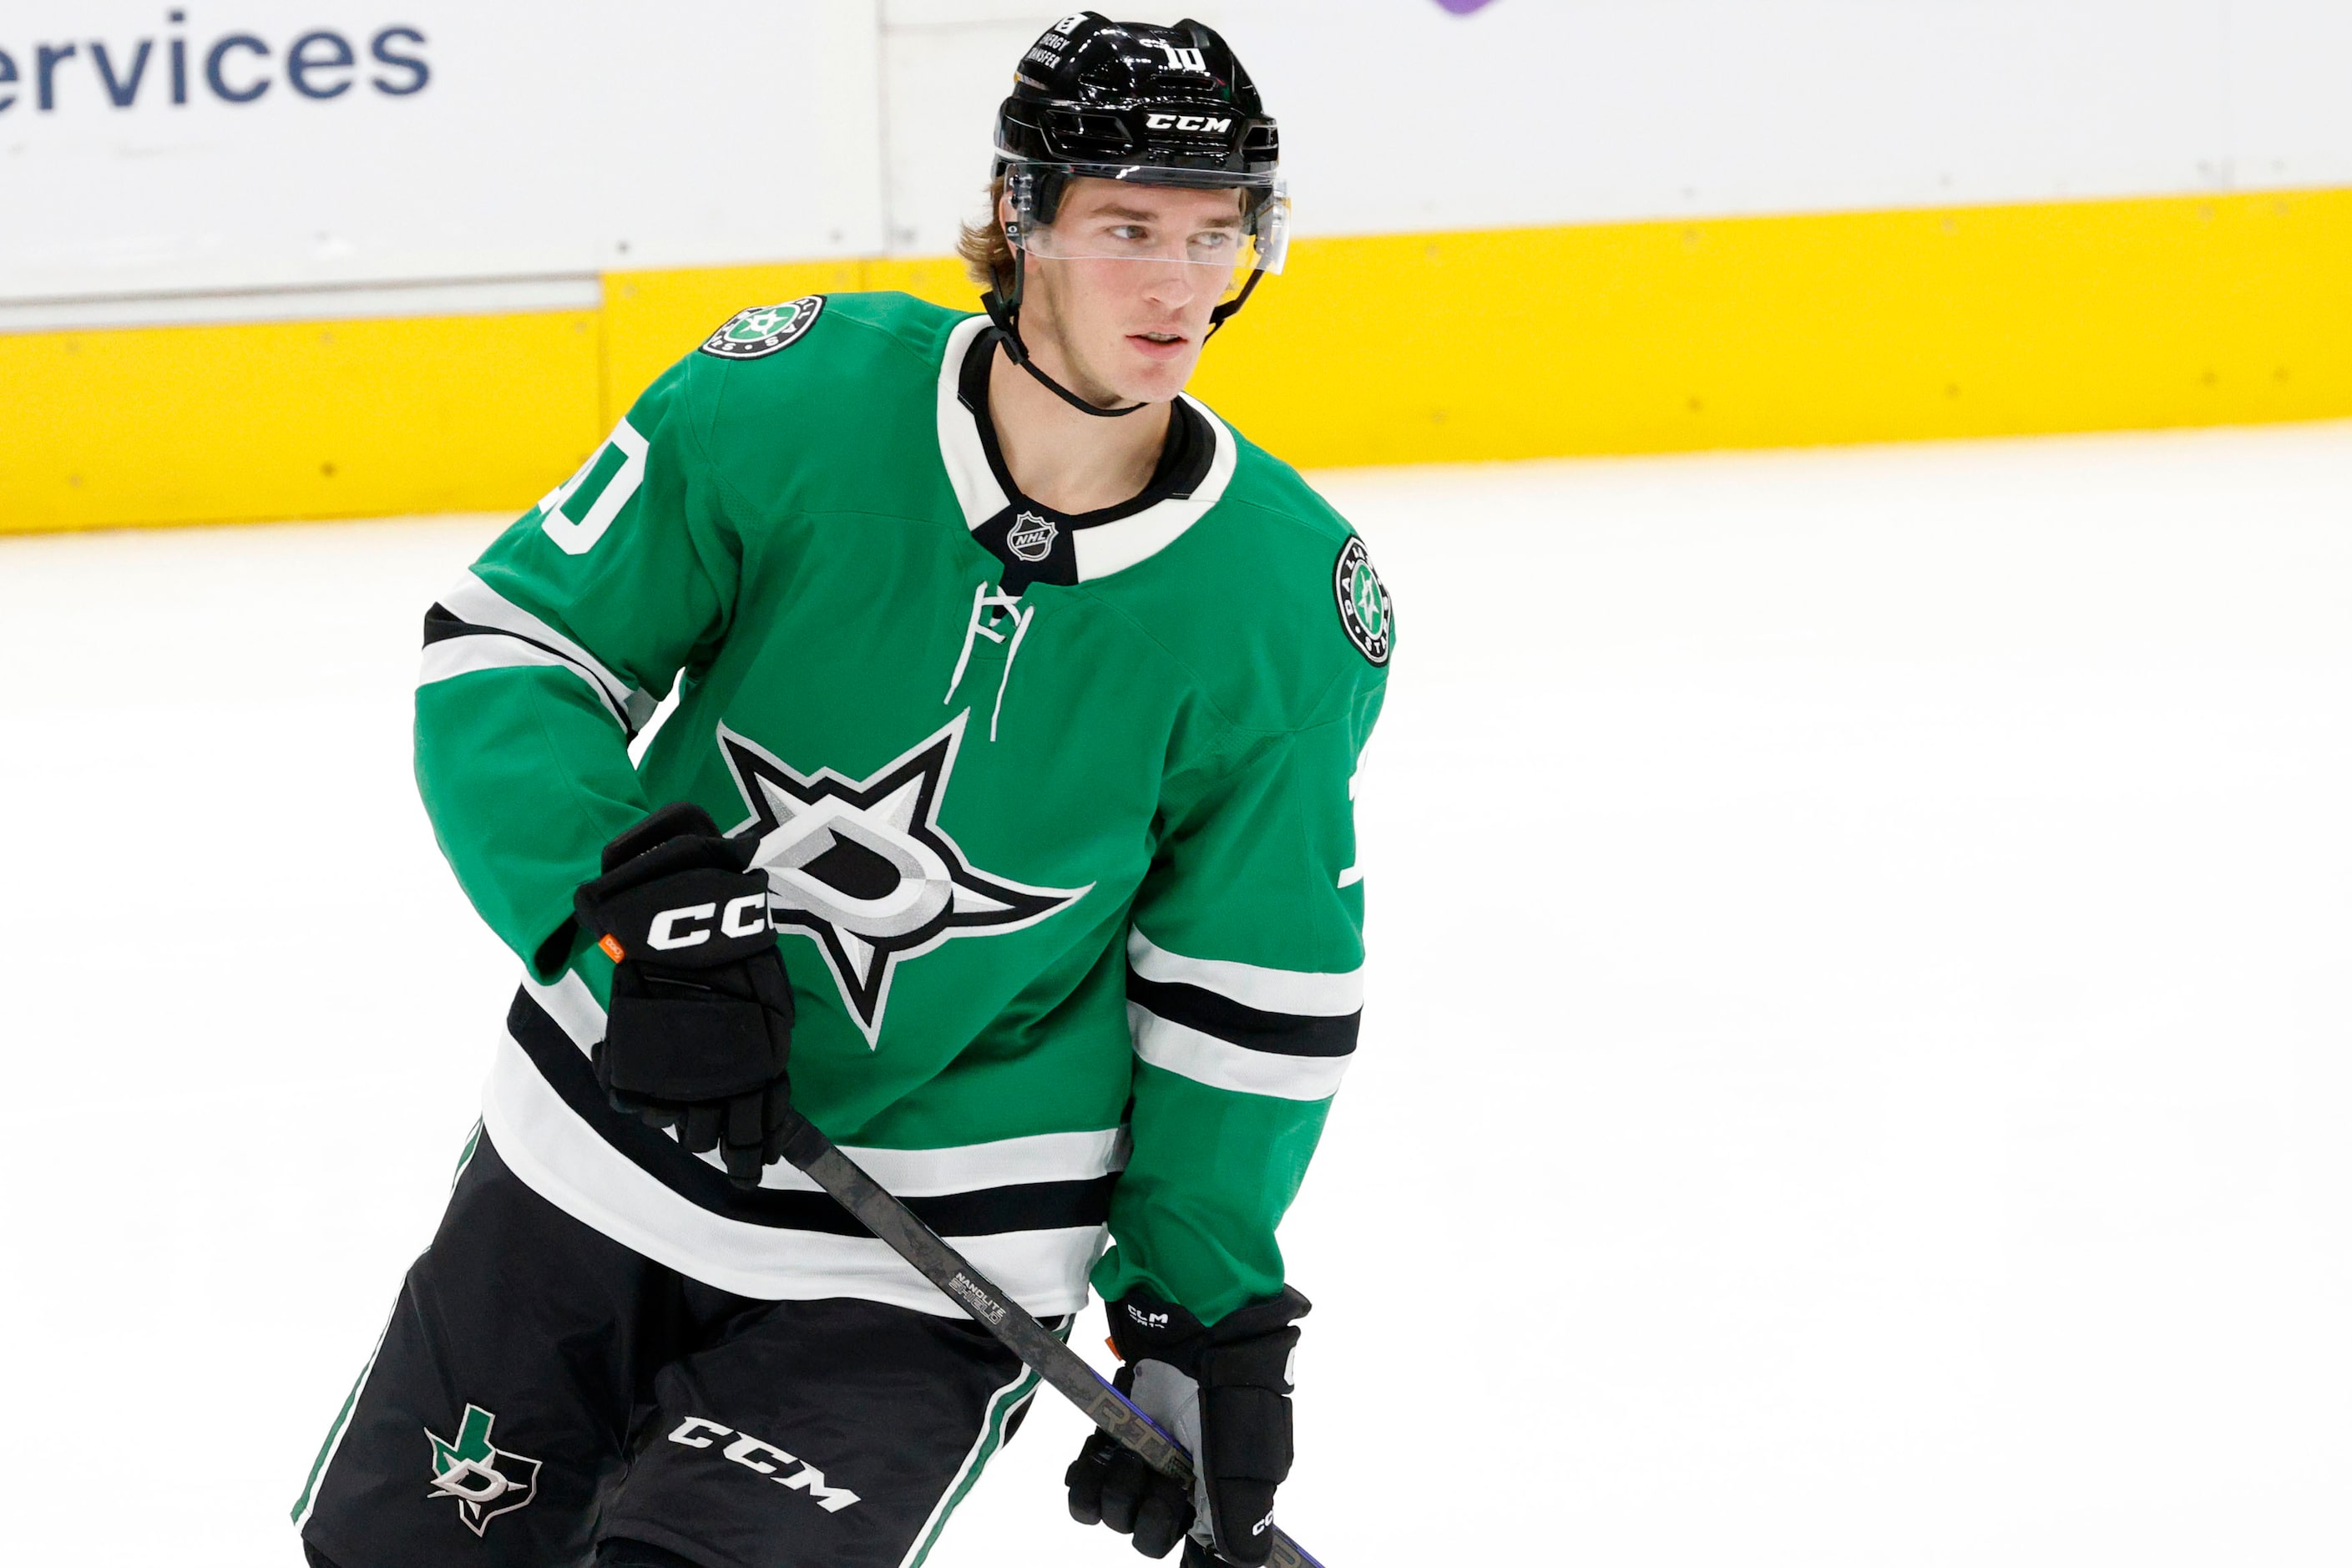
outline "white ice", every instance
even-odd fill
[[[1848,1568],[2342,1564],[2352,1552],[2352,427],[1327,475],[1398,595],[1402,640],[1360,806],[1374,965],[1362,1048],[1285,1241],[1311,1297],[1286,1525],[1331,1568],[1467,1563]],[[408,711],[420,613],[499,525],[478,519],[18,539],[0,543],[0,928],[6,1396],[0,1479],[11,1563],[294,1565],[285,1510],[442,1202],[514,972],[443,868],[409,782]],[[1057,1484],[1080,1426],[1049,1396],[952,1526],[937,1568],[1128,1563],[1124,1543],[1066,1521]]]

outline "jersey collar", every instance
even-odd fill
[[[1073,531],[1077,580],[1081,583],[1106,576],[1148,559],[1171,543],[1221,500],[1237,465],[1237,441],[1229,429],[1204,405],[1186,395],[1183,400],[1203,418],[1215,447],[1205,476],[1188,496],[1167,498],[1124,518]],[[985,315],[974,315],[960,322],[948,335],[938,383],[937,420],[942,461],[968,530],[977,530],[1013,504],[992,470],[974,416],[960,400],[960,378],[964,360],[975,338],[989,327]]]

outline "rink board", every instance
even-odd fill
[[[1300,466],[1330,467],[2257,423],[2352,415],[2352,189],[1305,239],[1207,355],[1195,389],[1244,432]],[[812,291],[895,287],[968,308],[973,293],[952,261],[924,258],[606,273],[598,309],[344,321],[295,321],[0,334],[0,531],[523,508],[577,465],[639,390],[734,310]]]

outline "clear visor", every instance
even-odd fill
[[[1171,184],[1163,171],[1086,165],[1024,166],[1007,170],[1005,192],[1012,212],[1012,242],[1033,257],[1058,260],[1126,260],[1203,268],[1222,275],[1221,289],[1234,289],[1255,270],[1279,273],[1286,258],[1288,207],[1286,183],[1276,177],[1252,184],[1205,187]],[[1053,187],[1060,186],[1052,222],[1042,222],[1037,215]]]

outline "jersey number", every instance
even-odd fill
[[[614,428],[607,443],[601,445],[566,482],[549,493],[538,505],[542,515],[541,529],[559,548],[572,555],[583,554],[598,542],[619,511],[636,492],[645,479],[648,441],[624,418]],[[585,515],[574,521],[562,510],[604,463],[606,454],[617,449],[623,459],[591,499]]]

